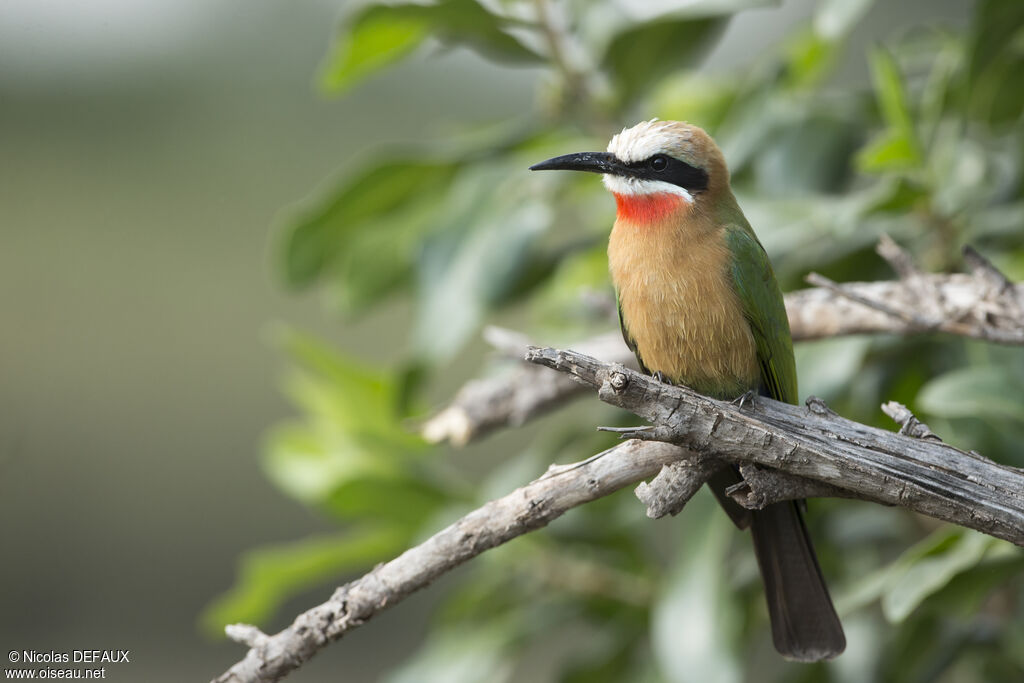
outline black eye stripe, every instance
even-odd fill
[[[709,180],[707,171],[670,156],[658,154],[646,159],[624,165],[631,176],[644,179],[657,180],[672,183],[689,191],[696,192],[707,190]],[[662,170],[655,170],[651,163],[656,159],[664,159],[666,163]]]

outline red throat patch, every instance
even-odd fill
[[[618,218],[634,223],[647,224],[658,222],[677,210],[688,201],[682,196],[674,193],[664,192],[632,195],[613,193],[616,201]]]

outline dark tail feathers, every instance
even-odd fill
[[[770,505],[754,513],[751,526],[756,554],[763,579],[775,648],[783,655],[793,660],[809,662],[833,658],[844,651],[846,643],[842,627],[831,601],[808,533],[799,508],[795,502],[783,502]]]

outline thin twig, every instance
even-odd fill
[[[555,25],[549,5],[547,0],[534,0],[537,18],[537,23],[545,39],[551,60],[565,83],[565,91],[562,95],[561,107],[572,106],[578,106],[582,103],[588,102],[590,98],[585,75],[574,67],[568,57],[564,43],[566,38],[564,33]]]
[[[964,245],[963,250],[963,255],[966,264],[976,279],[986,283],[990,286],[994,298],[1007,305],[1019,315],[1024,315],[1024,294],[1019,287],[1015,287],[1014,283],[991,262],[970,245]]]
[[[901,280],[906,280],[921,274],[909,253],[901,247],[887,235],[883,234],[876,246],[876,252],[887,261]]]
[[[545,476],[499,499],[489,502],[391,561],[379,566],[361,578],[339,588],[328,601],[299,615],[289,627],[274,635],[264,635],[252,626],[234,625],[227,627],[228,635],[251,646],[245,657],[216,679],[214,683],[264,683],[279,680],[306,662],[321,649],[450,570],[485,551],[523,534],[543,527],[570,509],[609,494],[656,474],[665,465],[685,456],[686,450],[667,444],[631,441],[616,446],[580,466],[564,469],[553,476]]]
[[[918,438],[936,441],[943,441],[926,424],[917,419],[915,415],[904,405],[895,401],[890,401],[882,405],[882,411],[900,425],[899,433]]]
[[[881,312],[908,325],[916,331],[931,331],[937,327],[938,323],[929,320],[911,310],[906,310],[893,307],[881,300],[866,297],[838,284],[830,279],[815,272],[811,272],[804,278],[807,283],[829,290],[837,295]]]

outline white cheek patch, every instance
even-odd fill
[[[608,190],[613,193],[623,195],[673,194],[682,197],[688,204],[693,204],[693,197],[686,189],[664,181],[626,177],[607,174],[603,174],[603,183]]]

